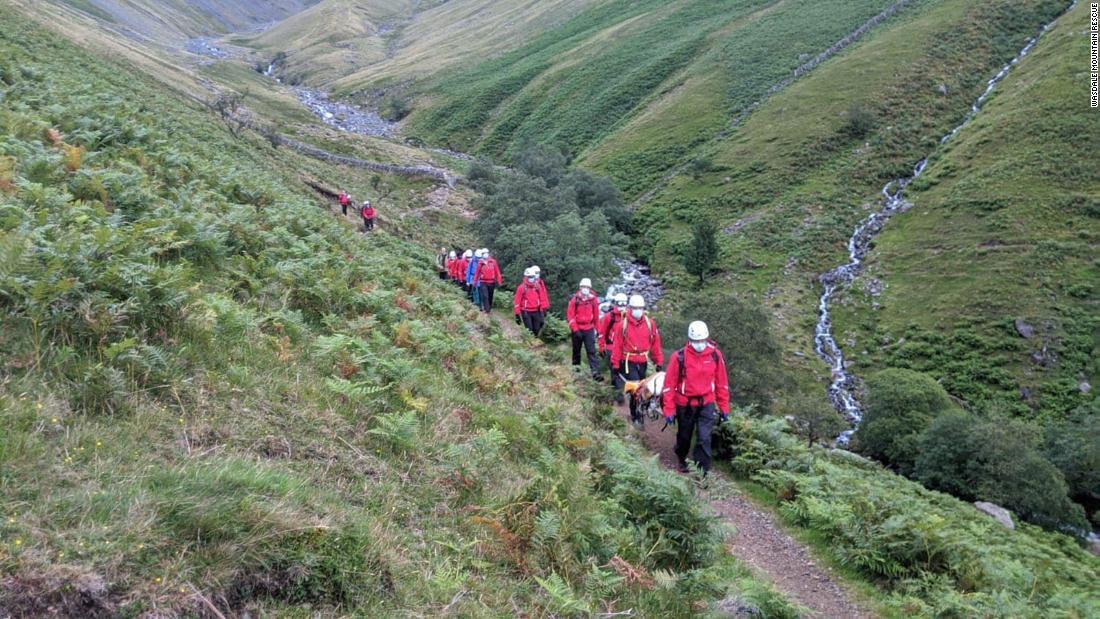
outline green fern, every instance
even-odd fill
[[[591,610],[585,602],[577,596],[561,576],[555,572],[545,579],[534,577],[547,595],[549,599],[552,612],[568,616],[576,616],[590,614]]]

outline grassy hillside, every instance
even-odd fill
[[[639,209],[635,224],[643,232],[635,247],[673,282],[687,283],[679,262],[689,237],[688,224],[701,217],[721,228],[719,274],[709,284],[761,296],[773,307],[794,366],[820,372],[812,352],[812,331],[816,319],[817,275],[845,261],[845,243],[856,223],[878,206],[879,191],[886,182],[908,174],[913,164],[934,150],[940,137],[959,122],[992,75],[1034,34],[1039,24],[1055,16],[1066,5],[1050,1],[972,4],[953,0],[918,2],[878,31],[767,100],[729,137],[705,146],[698,155],[700,162],[677,177]],[[899,309],[913,315],[927,309],[923,306]]]
[[[509,616],[517,608],[541,616],[635,609],[656,616],[684,616],[729,593],[788,617],[791,607],[753,580],[720,549],[721,532],[692,496],[690,486],[619,440],[609,412],[574,393],[566,373],[545,364],[538,349],[510,341],[432,274],[430,253],[390,232],[419,236],[430,217],[403,226],[383,213],[382,230],[364,238],[317,201],[298,178],[302,172],[372,197],[392,187],[385,205],[395,214],[412,207],[425,187],[385,177],[377,181],[276,150],[254,134],[235,139],[204,110],[128,69],[88,54],[1,8],[0,50],[0,368],[0,614],[22,616],[207,615],[401,615],[409,610],[466,616]]]
[[[940,379],[951,392],[973,402],[996,401],[1027,413],[1031,407],[1044,415],[1056,415],[1094,398],[1080,394],[1079,382],[1100,382],[1100,264],[1097,260],[1100,237],[1100,172],[1090,161],[1100,130],[1094,114],[1080,103],[1084,70],[1076,60],[1086,53],[1087,6],[1082,5],[1066,16],[1004,81],[978,118],[933,158],[926,173],[908,193],[915,208],[896,218],[879,238],[866,277],[881,280],[884,292],[874,300],[860,290],[852,290],[840,322],[842,335],[857,341],[854,350],[869,349],[870,354],[854,357],[861,372],[887,364],[923,370]],[[1034,327],[1035,334],[1027,340],[1016,330],[1016,318]]]
[[[133,35],[163,44],[165,39],[175,40],[251,29],[284,19],[299,12],[317,2],[317,0],[278,0],[262,2],[253,2],[245,0],[208,0],[197,2],[178,0],[51,0],[56,3],[69,6],[103,21]]]
[[[814,56],[890,3],[885,1],[818,3],[807,6],[763,1],[733,0],[726,2],[611,2],[592,8],[513,52],[442,78],[428,89],[432,94],[430,107],[412,116],[411,130],[465,149],[495,155],[506,153],[525,140],[557,142],[578,154],[612,135],[632,117],[673,104],[662,97],[690,80],[689,91],[705,114],[684,114],[687,121],[637,138],[646,142],[646,154],[624,148],[623,158],[632,162],[628,171],[609,164],[605,167],[628,193],[670,166],[691,147],[720,129],[724,118],[759,98],[772,84],[808,58]],[[792,44],[792,33],[798,33],[797,44]]]
[[[323,0],[316,7],[278,25],[257,38],[240,37],[237,41],[264,51],[272,56],[279,52],[288,52],[284,70],[288,78],[326,87],[341,93],[371,92],[380,83],[397,84],[477,62],[515,48],[544,30],[556,26],[592,4],[594,0],[455,0],[439,2]]]

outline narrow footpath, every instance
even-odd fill
[[[855,601],[852,595],[841,585],[828,567],[820,565],[812,556],[809,549],[786,533],[779,525],[774,514],[758,507],[736,490],[716,493],[703,489],[702,495],[721,518],[735,528],[735,532],[727,541],[727,547],[732,554],[766,579],[791,600],[809,609],[813,617],[826,618],[874,618],[874,614]],[[648,448],[657,454],[661,463],[674,471],[677,464],[673,450],[675,442],[674,426],[661,433],[662,421],[647,421],[641,438]],[[713,470],[710,475],[719,478],[711,482],[712,487],[734,488],[733,483]],[[617,413],[629,421],[629,408],[624,404],[615,407]]]

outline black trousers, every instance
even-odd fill
[[[529,312],[524,310],[521,314],[522,324],[533,333],[536,337],[544,326],[545,318],[544,313],[540,311]]]
[[[703,405],[677,407],[677,432],[675,452],[681,464],[685,463],[691,444],[693,432],[696,439],[693,459],[704,472],[709,471],[712,459],[711,438],[718,419],[717,407],[714,403]]]
[[[628,362],[624,361],[622,373],[626,380],[632,381],[641,380],[647,376],[648,362]],[[638,399],[635,394],[631,394],[629,403],[629,407],[632,421],[644,421],[643,416],[638,410],[639,404]]]
[[[364,226],[364,230],[373,230],[374,226],[374,218],[363,218]]]
[[[572,366],[580,366],[580,353],[582,344],[586,353],[591,373],[596,378],[599,374],[596,341],[596,329],[589,329],[572,333]]]
[[[604,358],[609,370],[612,385],[618,395],[621,396],[624,384],[623,379],[617,367],[613,367],[611,363],[611,352],[608,351],[604,353]],[[623,401],[617,397],[618,401]]]
[[[487,313],[491,311],[493,304],[493,300],[496,284],[486,283],[480,283],[479,296],[480,306],[483,312]]]
[[[346,204],[341,204],[342,211],[342,215],[345,216],[347,215],[347,211],[348,205]]]

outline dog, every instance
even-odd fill
[[[624,381],[624,393],[631,397],[635,397],[639,404],[639,410],[651,420],[656,420],[661,416],[662,400],[664,392],[664,382],[666,373],[662,371],[638,381]]]

